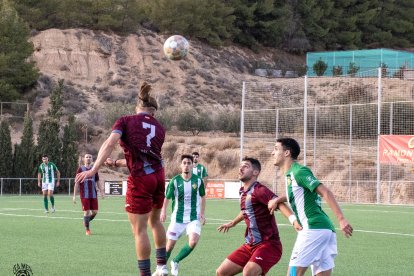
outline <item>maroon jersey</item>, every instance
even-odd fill
[[[81,199],[96,198],[97,198],[96,183],[99,179],[99,176],[97,172],[93,177],[89,178],[86,178],[84,182],[79,183],[80,197]],[[82,166],[78,168],[77,173],[79,173],[90,170],[92,167],[87,168],[86,166]]]
[[[136,177],[151,174],[163,168],[163,162],[161,156],[161,150],[165,137],[165,131],[161,124],[153,117],[147,113],[140,113],[134,115],[124,116],[117,120],[113,126],[112,131],[114,133],[118,133],[121,135],[120,144],[123,149],[128,168],[132,177]]]
[[[258,182],[254,182],[246,192],[242,186],[239,192],[240,196],[241,196],[240,201],[241,210],[243,214],[245,222],[247,226],[245,234],[245,242],[250,245],[254,245],[263,241],[274,240],[279,240],[279,234],[274,215],[271,215],[268,206],[268,202],[277,196],[266,187]]]

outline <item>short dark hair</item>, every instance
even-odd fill
[[[183,154],[185,155],[181,155],[181,161],[183,161],[185,159],[190,159],[193,164],[194,162],[193,156],[188,154]]]
[[[48,158],[48,155],[47,154],[43,154],[42,157],[43,158]]]
[[[199,156],[199,153],[195,151],[195,152],[192,153],[192,155],[196,155]]]
[[[298,142],[295,139],[291,138],[280,138],[276,140],[278,141],[277,142],[281,143],[281,146],[282,144],[284,150],[289,150],[292,158],[296,160],[300,153],[300,146]]]
[[[257,159],[249,157],[248,158],[247,156],[243,158],[242,161],[247,161],[251,163],[253,168],[259,171],[260,173],[261,169],[261,165],[259,161]]]

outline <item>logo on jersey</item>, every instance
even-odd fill
[[[292,183],[291,176],[289,175],[286,176],[287,185],[290,186]]]
[[[308,182],[310,186],[314,184],[316,181],[317,183],[317,180],[314,176],[310,175],[306,177],[306,179]]]
[[[263,258],[261,257],[255,257],[255,259],[259,260],[263,260]]]
[[[195,184],[192,184],[192,187],[195,191],[197,188],[197,184],[193,183]]]

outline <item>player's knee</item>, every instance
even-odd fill
[[[190,240],[189,243],[189,247],[193,249],[194,248],[195,248],[198,242],[199,241],[194,240]]]

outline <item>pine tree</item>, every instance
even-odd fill
[[[61,168],[61,172],[63,177],[73,177],[76,173],[78,158],[78,147],[76,129],[75,118],[73,115],[68,118],[68,124],[64,128],[64,132],[62,140],[62,153]]]
[[[22,139],[20,144],[15,146],[14,172],[15,177],[35,177],[36,164],[35,161],[35,147],[33,133],[33,121],[27,113],[24,122],[24,126]]]
[[[4,120],[2,120],[0,124],[0,160],[2,160],[0,163],[0,177],[11,177],[13,173],[13,161],[12,144],[11,139],[10,128],[9,123]]]
[[[38,77],[38,72],[33,63],[27,62],[33,51],[33,47],[32,43],[28,42],[29,34],[29,29],[27,25],[18,15],[16,11],[7,0],[1,0],[0,3],[0,84],[0,101],[12,101],[18,99],[23,92],[28,88],[34,85]]]

